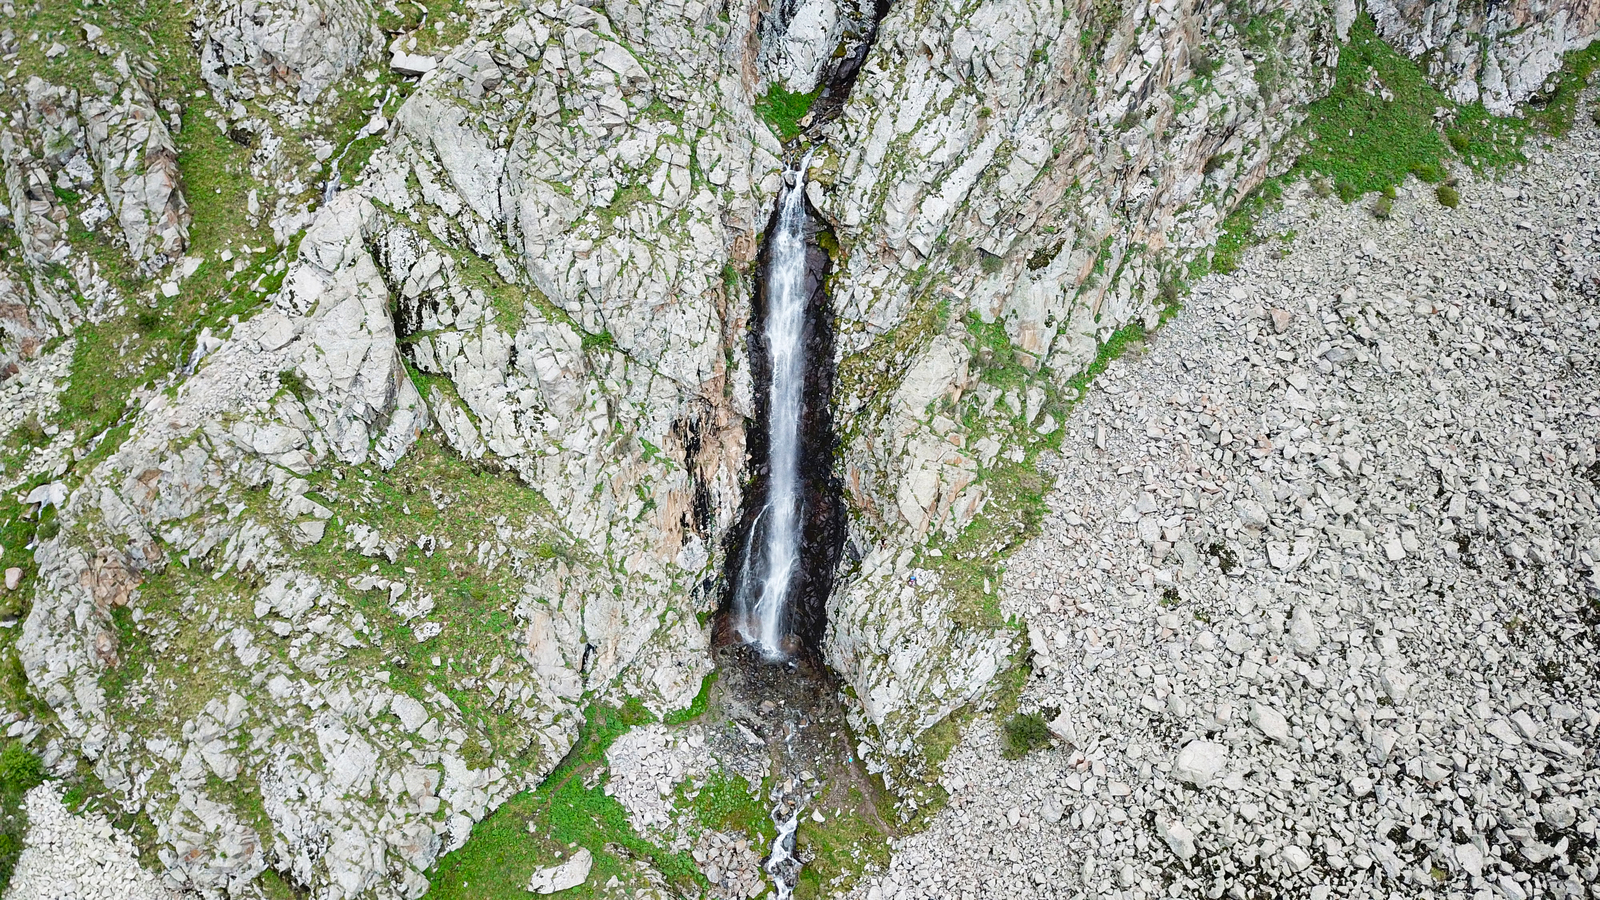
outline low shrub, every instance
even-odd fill
[[[1050,735],[1047,725],[1042,717],[1036,714],[1017,714],[1005,723],[1003,756],[1008,759],[1019,759],[1031,752],[1048,746],[1050,742]]]
[[[0,753],[0,787],[19,792],[25,792],[43,782],[45,777],[44,768],[40,759],[19,742],[11,742]]]

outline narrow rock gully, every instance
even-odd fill
[[[788,146],[791,160],[760,247],[747,342],[756,396],[756,417],[749,427],[747,488],[739,522],[728,537],[722,598],[714,630],[714,660],[722,676],[713,701],[745,730],[748,746],[739,749],[764,773],[776,836],[762,864],[780,900],[794,896],[804,863],[796,843],[803,815],[819,824],[843,814],[885,834],[892,830],[877,811],[882,792],[860,765],[840,701],[838,680],[821,659],[827,606],[847,531],[841,479],[833,472],[836,440],[832,428],[834,316],[826,285],[833,263],[820,238],[831,229],[806,198],[807,173],[826,124],[840,114],[876,38],[888,0],[874,0],[864,5],[860,28],[847,37],[802,124],[805,131]],[[791,5],[779,5],[773,15],[792,15]]]

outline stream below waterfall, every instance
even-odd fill
[[[388,128],[389,123],[383,112],[394,95],[394,86],[389,84],[375,107],[369,119],[345,145],[329,165],[329,173],[323,188],[323,203],[329,203],[342,187],[342,179],[341,168],[347,155],[356,144],[363,139],[381,132]]]

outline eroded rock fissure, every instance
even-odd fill
[[[809,115],[811,129],[835,119],[840,115],[870,52],[876,41],[880,24],[890,9],[890,0],[860,0],[860,11],[863,17],[860,34],[848,37],[841,47],[842,51],[822,85],[821,92],[812,106]]]
[[[750,478],[740,519],[728,542],[726,589],[719,619],[719,643],[748,643],[767,661],[784,661],[800,654],[816,657],[826,625],[825,607],[844,542],[846,525],[841,482],[833,472],[835,446],[830,405],[833,379],[833,313],[825,287],[833,263],[819,239],[828,227],[806,199],[806,176],[814,148],[786,173],[759,253],[748,345],[756,397],[756,418],[749,428]],[[816,104],[805,118],[808,135],[817,138],[821,127],[839,115],[890,6],[885,0],[863,3],[860,30],[845,36],[835,61],[824,73]]]

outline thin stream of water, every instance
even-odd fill
[[[387,128],[389,123],[383,112],[393,95],[394,86],[389,84],[368,121],[343,148],[331,164],[329,178],[325,181],[323,203],[329,203],[341,188],[341,167],[346,156],[357,142]]]
[[[790,900],[801,869],[800,862],[795,858],[796,834],[801,813],[801,808],[797,804],[787,819],[779,818],[776,810],[773,815],[777,825],[777,833],[773,841],[771,852],[763,867],[774,883],[776,900]]]

